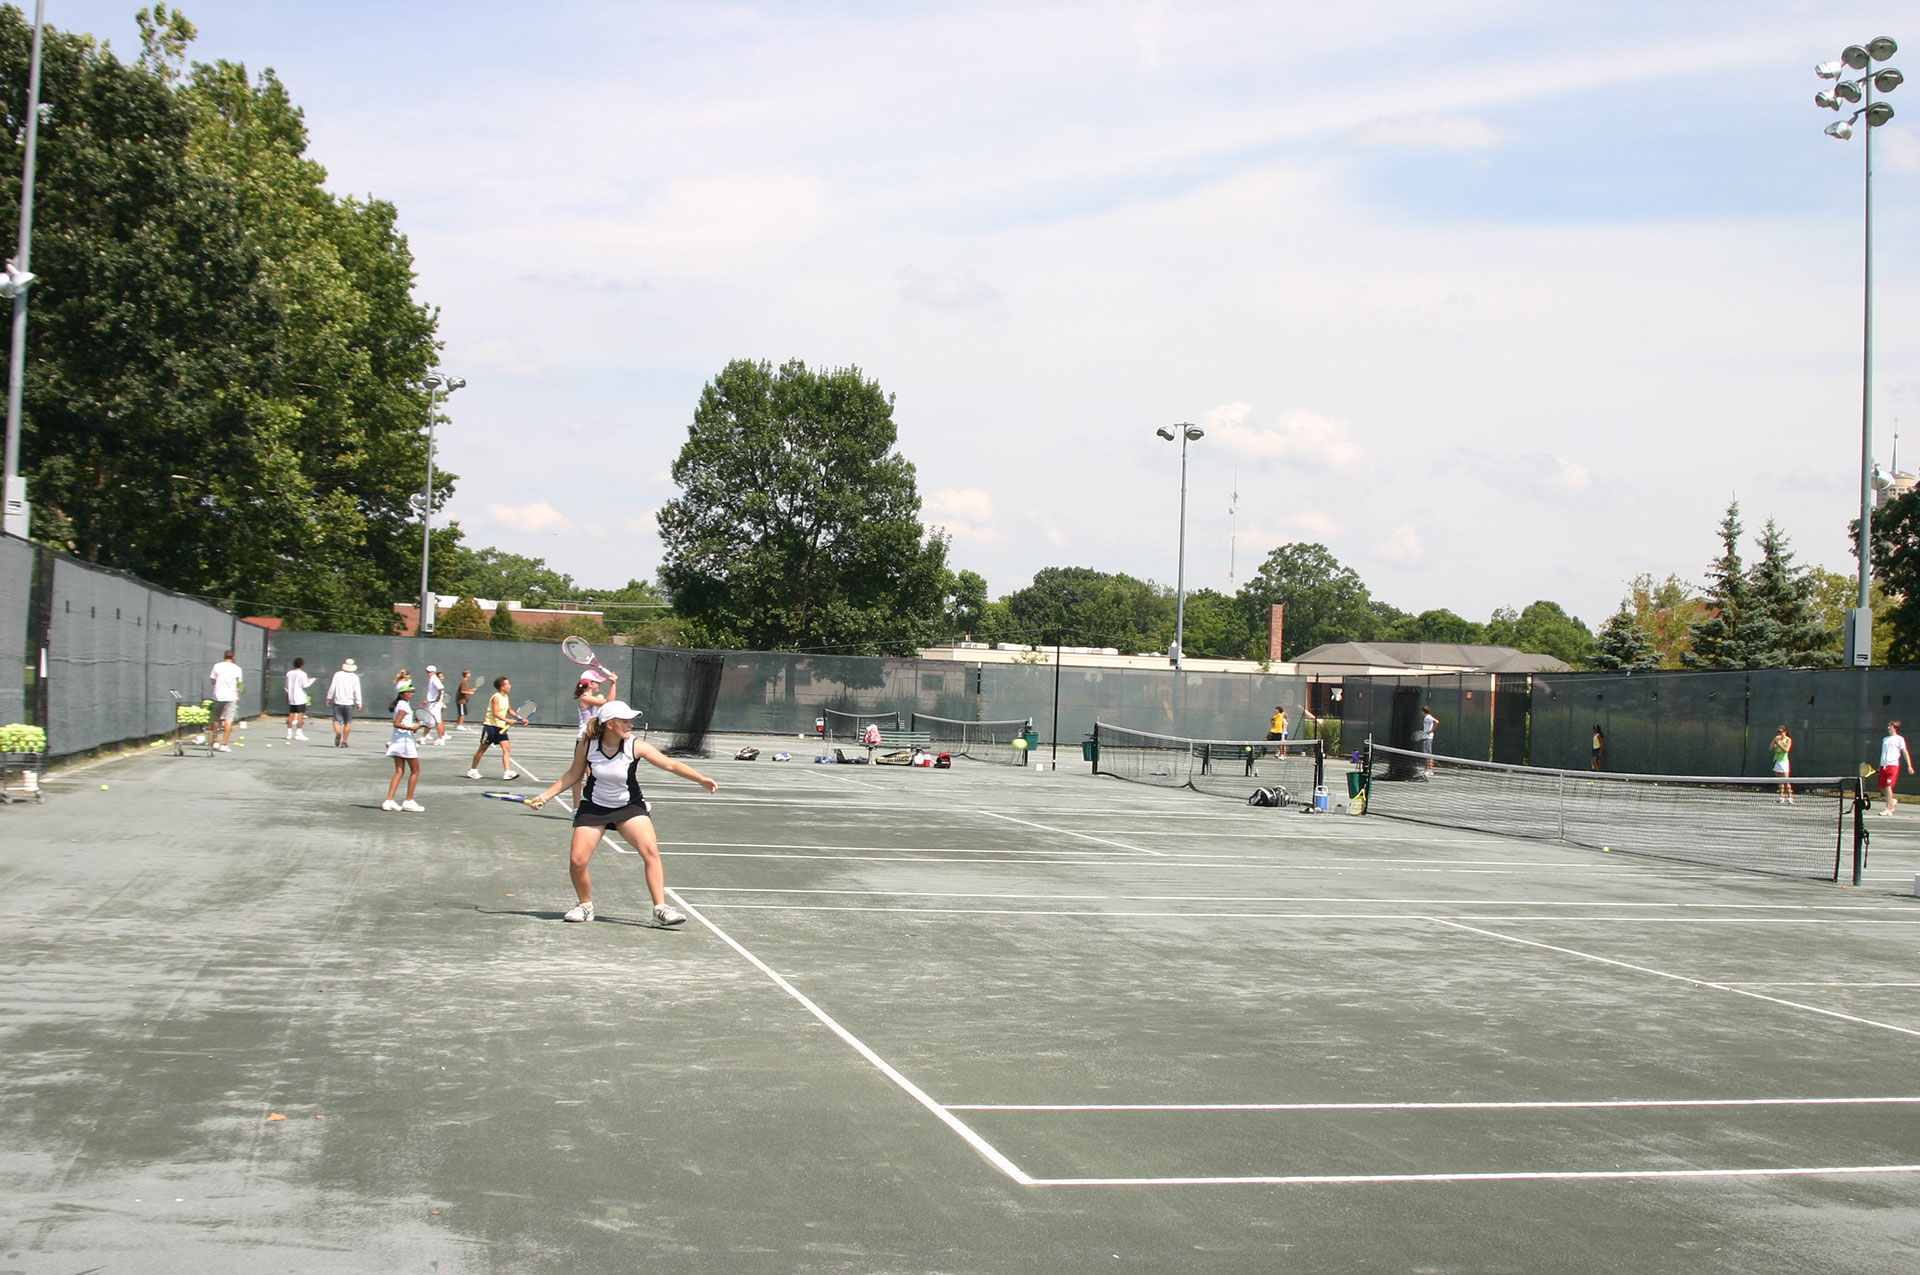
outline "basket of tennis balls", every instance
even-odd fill
[[[46,747],[46,733],[41,727],[15,723],[0,727],[0,754],[43,754]]]
[[[176,720],[179,725],[188,726],[204,726],[210,723],[211,717],[210,707],[204,705],[196,707],[181,705],[176,710]]]

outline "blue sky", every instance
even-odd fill
[[[660,551],[651,526],[701,385],[733,357],[859,366],[896,396],[901,451],[916,464],[928,518],[953,535],[952,562],[982,572],[997,596],[1053,564],[1174,580],[1179,458],[1153,429],[1191,419],[1210,431],[1190,452],[1188,587],[1235,588],[1278,543],[1322,540],[1390,603],[1470,616],[1551,597],[1598,627],[1638,571],[1700,578],[1726,501],[1737,495],[1752,527],[1777,518],[1805,560],[1851,572],[1845,526],[1858,504],[1861,145],[1824,138],[1811,65],[1883,32],[1909,45],[1893,63],[1920,73],[1920,25],[1910,4],[1534,2],[857,4],[252,4],[210,0],[184,6],[201,33],[193,55],[275,68],[302,107],[334,190],[394,201],[418,263],[418,297],[441,308],[446,368],[467,378],[440,436],[470,540],[542,557],[588,584],[653,575]],[[1910,439],[1901,468],[1920,462],[1920,84],[1892,94],[1898,117],[1875,135],[1878,456],[1887,460],[1895,415]],[[132,4],[51,2],[48,21],[136,50]]]

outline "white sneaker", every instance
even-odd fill
[[[305,741],[308,739],[303,730],[296,730],[293,736],[294,739],[301,741]]]
[[[291,742],[294,738],[294,733],[290,730],[285,733],[285,741]]]
[[[470,768],[466,773],[466,778],[478,780],[482,778],[481,772],[476,768]]]
[[[682,924],[687,920],[686,916],[668,904],[663,903],[654,905],[652,916],[652,926],[660,928],[670,927]]]
[[[381,808],[383,811],[398,812],[402,810],[402,806],[397,802],[391,799],[383,801]]]
[[[212,744],[213,751],[226,752],[230,752],[232,748],[228,745],[220,743]]]
[[[567,922],[589,922],[594,920],[594,905],[590,900],[578,904],[563,914],[563,920]]]
[[[412,799],[408,799],[400,804],[398,808],[402,811],[416,813],[424,813],[424,807]]]
[[[510,781],[518,777],[519,772],[516,770],[505,770],[502,777],[504,781]]]
[[[448,742],[443,736],[433,741],[435,746],[445,746]]]

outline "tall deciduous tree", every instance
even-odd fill
[[[1139,578],[1081,567],[1048,567],[1036,572],[1032,584],[1005,597],[1012,640],[1041,644],[1058,639],[1068,644],[1110,646],[1129,652],[1165,650],[1172,636],[1174,611],[1171,593]]]
[[[947,539],[923,530],[913,466],[897,453],[891,398],[853,367],[815,372],[796,360],[779,367],[742,360],[728,364],[704,389],[686,441],[671,470],[683,493],[660,509],[657,520],[665,552],[659,575],[679,617],[705,642],[736,647],[906,654],[937,634],[942,625]]]
[[[1640,630],[1646,634],[1653,647],[1660,668],[1673,669],[1683,667],[1686,654],[1692,650],[1692,626],[1707,617],[1707,606],[1691,585],[1672,574],[1657,583],[1651,573],[1642,573],[1629,581],[1629,592],[1623,605],[1629,607]]]
[[[1517,613],[1510,608],[1496,609],[1487,626],[1487,640],[1495,644],[1511,646],[1529,653],[1549,654],[1575,666],[1583,666],[1593,654],[1594,636],[1578,618],[1569,614],[1559,604],[1546,600],[1538,600]]]
[[[1285,605],[1284,657],[1291,658],[1315,646],[1335,642],[1375,640],[1382,626],[1368,590],[1356,572],[1338,562],[1326,545],[1314,543],[1293,543],[1274,548],[1252,579],[1235,595],[1251,632],[1265,632],[1270,606]]]
[[[1892,663],[1920,663],[1920,490],[1899,497],[1875,512],[1870,522],[1873,568],[1889,594],[1899,599],[1888,617],[1889,638],[1887,657]],[[1851,522],[1849,543],[1857,544],[1858,521]]]

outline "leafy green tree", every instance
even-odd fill
[[[1755,652],[1753,667],[1821,667],[1837,662],[1834,650],[1838,635],[1822,624],[1815,602],[1816,582],[1809,572],[1795,564],[1787,539],[1771,518],[1758,541],[1763,555],[1753,568],[1750,583],[1752,612],[1765,618],[1771,649]]]
[[[1834,663],[1843,657],[1845,613],[1858,605],[1857,577],[1814,566],[1810,570],[1811,600],[1817,622],[1829,635],[1829,652]],[[1870,607],[1873,617],[1873,665],[1882,667],[1888,663],[1895,626],[1893,616],[1898,601],[1886,591],[1883,579],[1877,575],[1870,580]]]
[[[436,616],[434,636],[446,638],[489,639],[492,635],[485,612],[471,593],[462,593],[453,607]]]
[[[1692,626],[1707,617],[1707,606],[1692,586],[1672,573],[1657,583],[1650,573],[1643,573],[1631,579],[1625,604],[1631,609],[1637,627],[1646,634],[1653,647],[1660,668],[1673,669],[1683,667],[1684,658],[1692,649]]]
[[[1201,589],[1187,594],[1185,614],[1185,648],[1187,654],[1198,657],[1232,659],[1265,657],[1266,631],[1264,624],[1257,635],[1250,632],[1245,614],[1232,597],[1210,589]]]
[[[1651,638],[1640,626],[1629,604],[1625,601],[1604,626],[1594,646],[1589,662],[1592,668],[1608,671],[1653,669],[1659,667],[1659,657]]]
[[[1365,584],[1353,570],[1339,563],[1327,546],[1315,543],[1292,543],[1275,548],[1236,597],[1251,632],[1265,633],[1271,605],[1284,605],[1284,656],[1290,658],[1325,643],[1377,640],[1382,623]]]
[[[494,638],[506,640],[518,640],[521,635],[521,628],[513,618],[506,599],[502,598],[497,601],[495,609],[489,621],[489,627]]]
[[[1171,594],[1148,582],[1123,574],[1114,574],[1081,567],[1046,568],[1036,572],[1032,584],[1004,598],[1014,641],[1045,644],[1058,640],[1074,645],[1111,646],[1129,652],[1166,649],[1172,635],[1174,615]]]
[[[951,575],[951,580],[944,592],[945,623],[955,637],[964,637],[979,630],[988,604],[988,588],[986,580],[977,573],[969,570],[962,570]]]
[[[1875,573],[1884,583],[1887,592],[1897,599],[1888,618],[1888,660],[1896,664],[1920,663],[1920,490],[1894,499],[1875,512],[1869,524]],[[1858,521],[1850,522],[1849,543],[1857,545]],[[1880,643],[1876,628],[1876,650]]]
[[[543,559],[523,556],[492,548],[461,549],[448,566],[453,588],[482,597],[518,601],[529,607],[543,607],[557,600],[583,600],[571,577],[553,570]]]
[[[612,633],[602,621],[586,614],[573,616],[559,616],[519,629],[521,640],[558,643],[571,635],[578,635],[591,644],[605,644],[611,641]]]
[[[665,554],[659,577],[695,640],[730,647],[908,654],[942,628],[947,540],[922,530],[914,467],[897,452],[892,399],[854,367],[816,372],[795,359],[782,366],[739,360],[728,364],[703,390],[686,442],[671,469],[682,491],[656,515]]]
[[[1383,634],[1386,641],[1452,643],[1466,645],[1483,645],[1487,639],[1485,626],[1468,620],[1448,610],[1440,609],[1423,612],[1416,616],[1407,616],[1392,624]]]
[[[1578,618],[1570,615],[1556,603],[1540,599],[1517,613],[1511,608],[1496,609],[1487,626],[1487,640],[1493,644],[1510,646],[1525,652],[1551,655],[1577,667],[1587,663],[1594,645],[1594,636]]]

